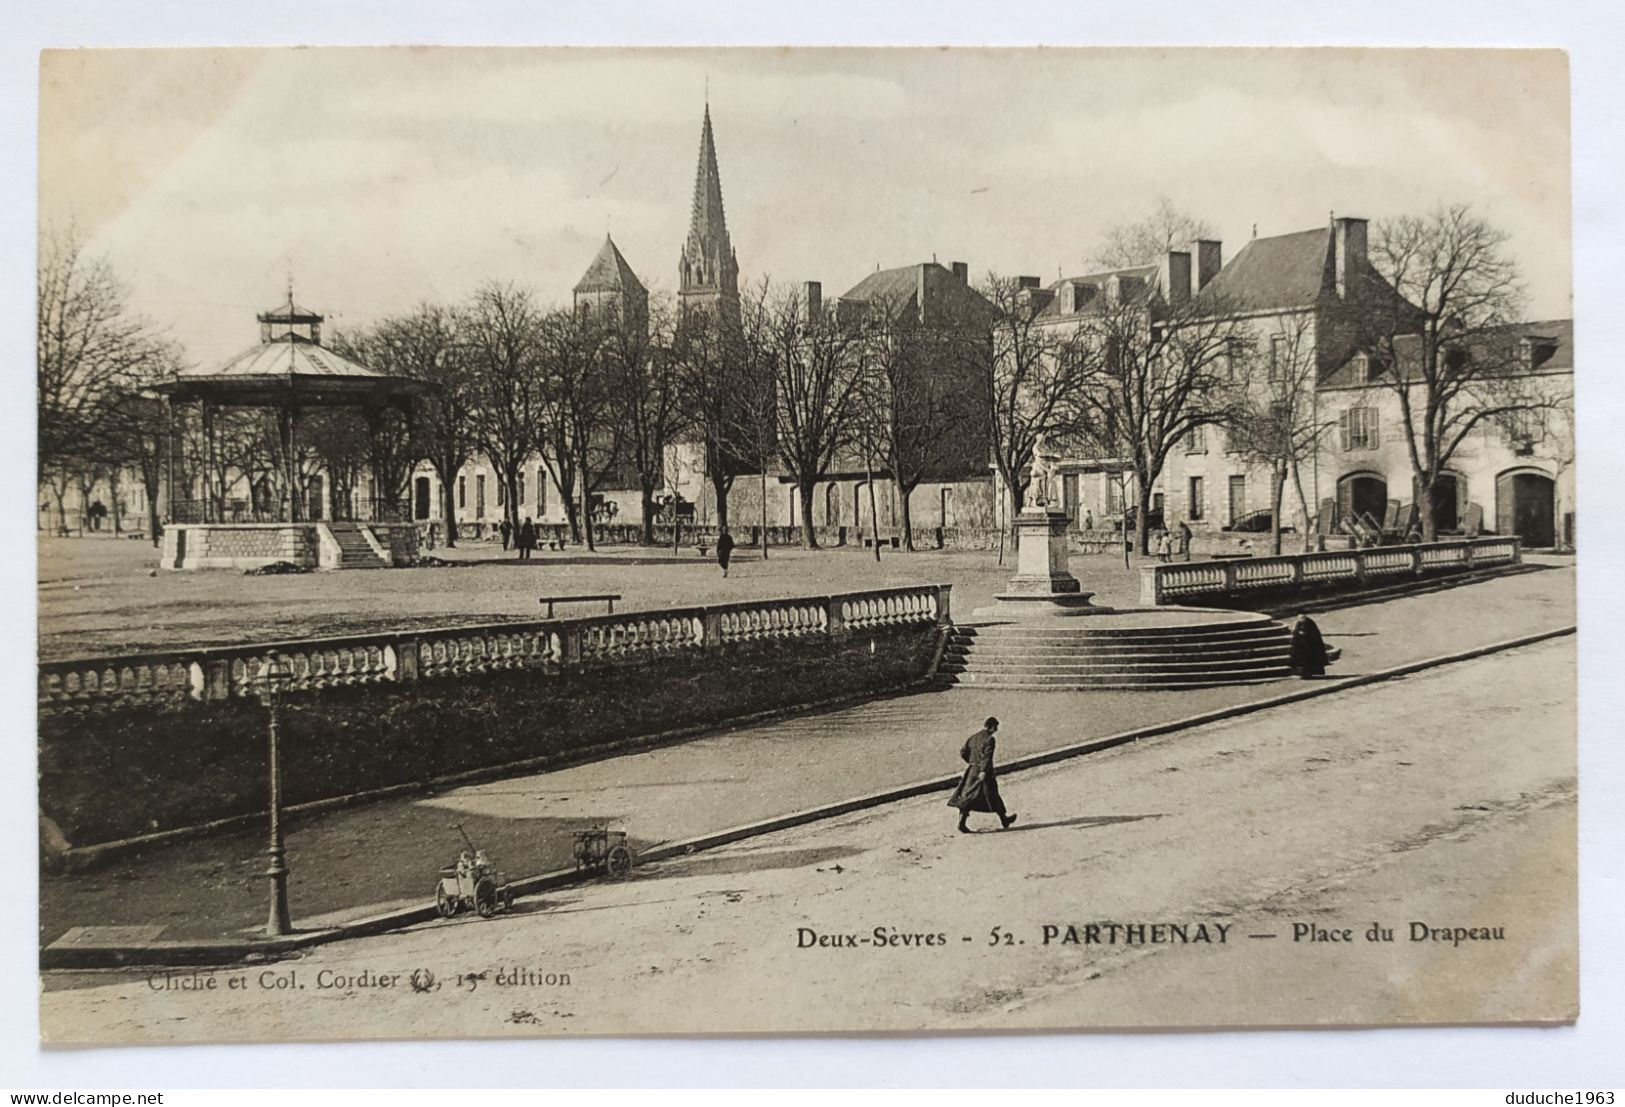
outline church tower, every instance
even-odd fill
[[[679,262],[679,294],[682,308],[722,306],[733,314],[738,312],[738,265],[726,226],[712,124],[707,103],[704,114],[690,228]]]
[[[648,293],[611,238],[607,236],[598,254],[573,289],[573,303],[578,313],[606,316],[623,323],[646,325],[648,317]]]

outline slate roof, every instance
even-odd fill
[[[647,291],[613,241],[607,234],[603,246],[574,288],[575,293]]]
[[[1138,280],[1139,285],[1135,292],[1136,298],[1142,300],[1151,294],[1159,279],[1159,269],[1155,264],[1102,271],[1081,276],[1063,278],[1046,287],[1052,298],[1039,313],[1039,318],[1055,318],[1077,313],[1064,310],[1062,292],[1066,286],[1077,284],[1090,286],[1094,289],[1079,311],[1099,310],[1105,303],[1103,295],[1111,278]]]
[[[1508,365],[1520,372],[1561,374],[1574,372],[1572,319],[1530,321],[1505,325],[1476,336],[1470,347],[1486,352],[1499,363]],[[1381,383],[1393,379],[1388,375],[1370,383],[1359,379],[1356,363],[1357,354],[1325,376],[1321,387],[1336,388]],[[1395,341],[1396,353],[1401,363],[1401,372],[1414,377],[1419,367],[1421,351],[1419,335],[1399,335]]]
[[[889,304],[895,317],[919,310],[918,299],[921,269],[924,269],[927,303],[927,322],[940,320],[940,312],[959,317],[969,313],[980,314],[991,311],[991,306],[985,298],[954,275],[952,271],[936,262],[930,262],[877,271],[868,275],[838,298],[841,302],[854,303],[883,302]]]
[[[1300,232],[1251,240],[1209,283],[1198,296],[1198,301],[1229,305],[1242,310],[1262,310],[1310,306],[1336,287],[1332,232],[1328,226]]]

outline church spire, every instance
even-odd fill
[[[726,224],[712,122],[707,101],[704,111],[689,233],[680,258],[679,291],[684,305],[737,299],[737,265]]]

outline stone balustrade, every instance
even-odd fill
[[[1156,606],[1267,591],[1290,591],[1307,587],[1387,583],[1430,574],[1515,564],[1521,562],[1521,543],[1517,537],[1488,537],[1411,545],[1181,563],[1163,563],[1141,566],[1141,605]]]
[[[678,654],[698,654],[742,643],[824,637],[835,639],[855,631],[907,624],[949,625],[951,585],[925,586],[526,622],[443,628],[45,662],[39,666],[38,704],[41,714],[255,698],[267,691],[269,666],[274,658],[282,661],[281,689],[294,693],[355,686],[410,683],[513,670],[552,672],[583,665],[631,663]]]

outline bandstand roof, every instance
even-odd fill
[[[177,401],[207,400],[227,406],[279,406],[293,401],[303,406],[402,405],[431,390],[425,382],[377,371],[299,335],[291,334],[257,345],[218,366],[182,370],[155,389]]]

